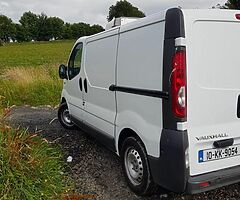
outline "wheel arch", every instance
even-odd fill
[[[143,141],[139,135],[133,130],[130,128],[123,128],[125,129],[121,130],[120,135],[119,133],[117,148],[119,155],[120,155],[121,150],[124,140],[129,137],[134,137],[138,139],[142,144],[146,152],[147,152],[146,149],[145,145]]]
[[[61,100],[62,101],[59,103],[63,104],[61,103],[66,103],[67,102],[65,97],[62,97]]]
[[[130,128],[125,128],[120,132],[119,136],[118,145],[118,150],[121,157],[122,164],[124,173],[127,180],[128,184],[133,191],[137,194],[142,196],[146,195],[151,194],[158,190],[158,186],[153,181],[147,153],[146,147],[139,135],[132,129]],[[142,160],[141,161],[142,163],[145,162],[145,174],[147,174],[141,181],[141,186],[137,185],[138,186],[133,186],[131,182],[133,182],[129,179],[128,172],[127,172],[124,162],[125,164],[125,153],[120,151],[124,151],[120,149],[123,148],[125,139],[129,138],[130,137],[135,137],[136,139],[135,141],[137,145],[141,150],[143,154],[141,157]],[[142,169],[144,165],[143,163],[142,167]],[[138,157],[140,155],[139,153]],[[121,155],[122,153],[122,157]]]

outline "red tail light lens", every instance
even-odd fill
[[[236,15],[236,19],[240,20],[240,14],[236,14],[235,17]]]
[[[181,118],[185,118],[186,116],[186,110],[187,104],[186,99],[187,101],[186,94],[186,51],[184,50],[177,50],[173,58],[172,66],[173,66],[171,87],[172,91],[172,107],[175,117]]]

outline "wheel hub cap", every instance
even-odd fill
[[[63,121],[64,121],[68,124],[71,124],[72,122],[70,118],[69,110],[67,109],[63,111],[62,115]]]
[[[126,151],[124,160],[127,173],[127,174],[129,178],[132,183],[132,184],[136,185],[140,185],[142,181],[143,175],[143,165],[142,160],[139,154],[135,149],[131,148],[130,148]]]

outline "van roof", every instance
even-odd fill
[[[235,14],[240,14],[240,11],[238,10],[217,9],[181,9],[179,8],[183,13],[186,19],[187,18],[191,16],[195,16],[194,19],[205,20],[213,19],[218,20],[231,21],[235,20],[235,21],[240,23],[240,21],[236,19]],[[153,24],[165,20],[165,18],[166,12],[170,9],[167,9],[143,18],[139,18],[138,20],[125,24],[121,26],[115,27],[99,33],[89,36],[87,36],[79,38],[77,42],[82,42],[88,39],[93,38],[97,36],[103,35],[112,31],[120,29],[120,33],[128,31],[136,28],[143,27],[149,24]]]

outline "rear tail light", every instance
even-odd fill
[[[175,117],[180,118],[186,118],[186,112],[187,104],[186,99],[187,101],[186,94],[186,89],[187,91],[186,84],[186,53],[185,49],[179,49],[181,50],[177,50],[173,58],[172,67],[172,79],[171,83],[172,97],[172,109],[175,116]]]
[[[236,14],[235,17],[236,15],[236,19],[240,20],[240,14]]]

